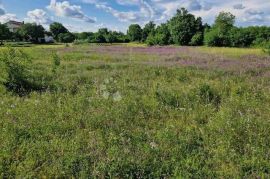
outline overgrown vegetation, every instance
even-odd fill
[[[65,47],[64,45],[54,46],[37,46],[12,49],[1,48],[0,65],[0,178],[163,178],[269,178],[270,121],[269,62],[266,58],[255,53],[249,58],[250,49],[225,49],[220,56],[221,49],[217,48],[213,53],[209,47],[202,52],[198,48],[188,47],[134,47],[130,46],[110,46],[82,45]],[[21,89],[28,90],[27,95],[17,95]],[[236,53],[240,51],[240,55],[232,58],[230,52]]]
[[[5,91],[10,91],[20,96],[23,96],[35,91],[45,91],[49,89],[52,84],[52,80],[57,68],[60,64],[60,60],[56,53],[53,57],[52,73],[46,72],[46,68],[42,68],[38,69],[34,68],[31,58],[24,52],[22,50],[8,47],[7,49],[1,51],[0,59],[1,69],[1,75],[0,82],[1,90],[6,89]]]

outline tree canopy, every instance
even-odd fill
[[[142,39],[142,30],[139,24],[133,24],[129,26],[127,34],[131,42],[132,41],[141,41]]]
[[[61,23],[55,22],[50,25],[50,30],[52,33],[55,40],[59,40],[58,38],[59,34],[64,34],[69,32],[66,27],[64,27]]]
[[[34,23],[25,23],[27,24],[23,24],[20,28],[18,32],[25,40],[27,40],[31,41],[35,43],[39,42],[39,39],[44,38],[45,32],[45,30],[42,25],[38,25]]]
[[[11,34],[8,28],[5,24],[1,24],[0,22],[0,44],[2,45],[3,44],[3,40],[5,40],[9,39]]]
[[[174,43],[180,45],[189,45],[193,36],[198,32],[202,32],[202,23],[201,18],[195,18],[195,16],[194,15],[189,13],[186,9],[182,8],[178,10],[175,16],[169,21],[169,27],[172,38]]]

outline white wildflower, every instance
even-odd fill
[[[154,149],[158,147],[158,146],[155,142],[151,142],[150,145],[152,149]]]
[[[111,94],[107,91],[104,91],[102,96],[104,97],[102,98],[108,99],[110,95]]]
[[[100,89],[102,90],[106,90],[107,89],[106,85],[100,85]]]
[[[113,100],[118,102],[119,101],[123,100],[122,99],[122,97],[120,93],[121,92],[115,92],[117,93],[113,94]]]
[[[104,83],[105,81],[105,84],[109,84],[109,79],[105,79]]]

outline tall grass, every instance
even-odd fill
[[[270,138],[269,133],[270,125],[269,110],[270,104],[269,77],[255,77],[248,73],[236,74],[224,71],[201,69],[190,67],[166,66],[141,63],[141,59],[135,58],[127,63],[113,61],[118,54],[114,54],[109,59],[106,54],[98,53],[99,61],[90,57],[82,60],[76,59],[76,55],[63,58],[71,50],[77,47],[60,47],[44,50],[37,48],[26,49],[27,53],[32,59],[32,64],[22,69],[33,72],[34,76],[54,75],[48,81],[49,87],[42,91],[31,90],[27,95],[21,96],[8,91],[7,86],[1,85],[5,92],[1,91],[0,106],[0,177],[5,178],[39,178],[43,177],[52,178],[56,177],[63,178],[67,177],[82,178],[269,178],[270,167],[269,160]],[[8,77],[1,69],[1,83],[6,84]],[[14,53],[17,62],[24,59],[19,51]],[[86,53],[94,47],[83,47],[82,53]],[[151,59],[151,54],[139,54],[146,59]],[[32,82],[39,83],[39,78],[34,78]],[[108,59],[104,63],[104,57]]]

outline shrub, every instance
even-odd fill
[[[191,40],[190,45],[195,46],[199,46],[203,44],[203,34],[200,32],[197,33],[193,36]]]
[[[263,51],[269,55],[270,55],[270,41],[268,44],[267,42],[264,46],[264,47]]]
[[[1,69],[0,76],[0,85],[8,90],[16,93],[21,96],[29,93],[32,91],[42,91],[48,88],[51,78],[44,69],[39,70],[34,70],[31,59],[28,55],[21,50],[15,49],[10,47],[7,49],[2,51],[0,58],[0,66],[1,64],[0,71]],[[55,59],[55,64],[57,65],[59,64],[58,60]]]
[[[0,94],[5,91],[5,89],[4,85],[7,81],[8,79],[8,75],[7,71],[6,66],[3,61],[0,61]]]
[[[71,43],[75,40],[75,36],[71,33],[70,32],[66,33],[62,33],[58,35],[58,38],[59,42],[66,43]]]
[[[151,33],[150,33],[146,40],[147,45],[152,46],[157,44],[155,39],[155,35]]]
[[[206,31],[205,34],[204,41],[205,45],[210,46],[220,46],[220,40],[218,35],[218,31],[216,30],[212,30],[210,31]]]
[[[28,79],[30,69],[29,69],[31,62],[30,58],[23,52],[19,50],[12,48],[8,48],[8,49],[3,51],[0,58],[0,61],[5,64],[7,74],[7,78],[5,82],[4,82],[7,88],[14,90],[18,90],[27,87],[27,77]]]

